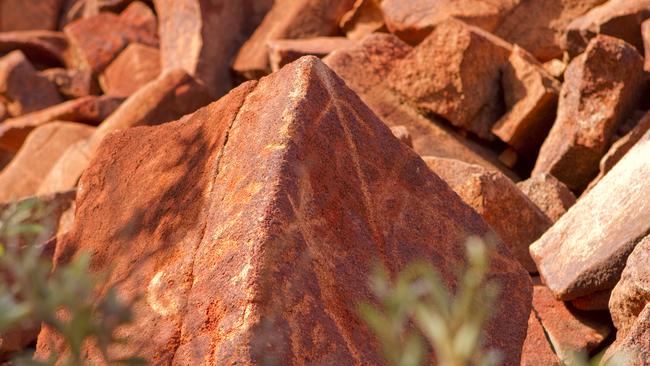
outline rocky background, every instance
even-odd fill
[[[153,364],[304,364],[313,365],[384,364],[378,343],[360,319],[354,304],[372,300],[367,278],[377,262],[395,273],[414,260],[433,262],[450,288],[456,288],[455,274],[466,262],[462,242],[470,235],[492,238],[491,275],[503,288],[486,331],[486,344],[502,352],[504,365],[560,365],[574,353],[633,350],[633,365],[650,365],[650,119],[646,52],[650,53],[650,0],[152,0],[0,0],[0,203],[37,196],[57,208],[51,212],[58,222],[52,258],[55,267],[86,251],[92,255],[92,271],[111,270],[104,286],[116,286],[123,298],[143,297],[135,306],[135,322],[121,331],[129,342],[110,351],[117,356],[137,352]],[[36,343],[36,358],[65,350],[55,335],[45,327],[2,335],[0,353],[4,359]],[[84,355],[89,362],[102,360],[90,345]]]

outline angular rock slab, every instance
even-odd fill
[[[55,68],[42,71],[41,74],[56,86],[60,94],[70,99],[79,98],[91,95],[96,95],[100,94],[100,89],[98,84],[94,77],[90,72],[73,69]]]
[[[315,38],[280,40],[269,41],[267,44],[269,55],[269,59],[272,71],[275,72],[285,65],[294,61],[304,56],[311,55],[323,58],[335,50],[352,46],[355,42],[343,37],[313,37]]]
[[[529,317],[527,335],[523,345],[521,366],[561,366],[560,362],[557,356],[554,352],[546,337],[544,330],[533,309]]]
[[[409,54],[398,62],[388,78],[389,85],[409,103],[421,110],[443,117],[453,124],[486,139],[494,139],[490,129],[504,112],[500,92],[501,67],[507,62],[512,49],[510,44],[476,27],[470,26],[458,20],[449,19],[436,24],[432,33]]]
[[[565,185],[550,174],[541,174],[532,177],[524,181],[517,183],[518,188],[525,194],[554,222],[558,221],[562,215],[564,215],[569,208],[575,204],[576,200],[575,196]]]
[[[116,96],[127,97],[160,75],[160,54],[157,48],[152,47],[137,43],[130,43],[119,55],[105,70],[99,78],[101,87],[107,94]]]
[[[565,74],[565,81],[562,87],[558,108],[557,118],[540,152],[532,174],[550,173],[567,185],[570,189],[578,191],[584,189],[597,174],[599,161],[610,146],[612,137],[617,128],[635,109],[644,85],[643,70],[643,59],[633,46],[615,38],[600,35],[592,40],[584,53],[570,63]]]
[[[468,164],[458,160],[452,159],[432,157],[424,157],[425,162],[430,169],[448,183],[453,190],[469,205],[477,211],[495,231],[508,247],[516,259],[531,273],[536,273],[537,269],[529,253],[529,245],[541,236],[552,224],[549,218],[509,179],[501,173],[489,171],[477,165]]]
[[[60,12],[63,0],[39,0],[35,1],[13,0],[4,0],[0,2],[0,32],[34,30],[56,30],[58,21],[59,12]]]
[[[650,195],[650,182],[647,178],[650,173],[650,131],[649,131],[595,187],[588,192],[537,241],[529,248],[545,283],[559,299],[568,300],[596,292],[613,288],[618,281],[628,255],[632,252],[636,244],[650,232],[650,222],[644,218],[650,217],[650,205],[647,200]]]
[[[390,131],[334,73],[313,57],[306,57],[259,81],[244,84],[220,100],[179,121],[154,127],[139,127],[108,135],[81,180],[74,228],[58,245],[55,262],[60,263],[81,249],[93,252],[93,269],[113,268],[106,285],[116,284],[126,299],[143,290],[143,300],[135,305],[135,323],[123,330],[132,342],[112,352],[117,356],[136,350],[153,364],[260,364],[264,362],[283,364],[379,364],[383,362],[375,341],[358,316],[355,303],[372,298],[366,280],[377,261],[395,272],[414,259],[431,261],[450,285],[464,259],[462,243],[467,234],[489,235],[491,231],[482,219],[433,174],[418,156],[392,136]],[[486,326],[487,346],[501,348],[507,365],[518,365],[531,304],[530,279],[501,243],[491,253],[491,275],[502,284],[504,291],[492,321]],[[45,330],[39,335],[38,356],[45,356],[52,334]],[[87,359],[94,360],[98,354],[90,349]],[[103,216],[110,212],[112,219],[109,226]]]

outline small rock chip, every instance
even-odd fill
[[[595,8],[571,22],[567,28],[565,37],[563,40],[563,47],[571,56],[575,56],[583,52],[592,38],[599,34],[607,35],[621,39],[635,46],[640,53],[644,51],[641,29],[641,23],[648,18],[650,18],[650,0],[610,0],[605,3]]]
[[[0,3],[0,32],[34,30],[56,30],[58,21],[59,14],[63,0],[2,0]]]
[[[517,183],[518,187],[525,194],[554,222],[558,221],[562,215],[564,215],[569,208],[575,204],[576,198],[574,194],[561,182],[551,175],[543,173],[532,177],[524,181]]]
[[[458,160],[433,157],[424,157],[427,166],[448,183],[451,187],[464,201],[478,212],[495,231],[508,247],[516,259],[531,273],[536,273],[537,270],[528,250],[530,244],[540,237],[552,224],[550,220],[525,194],[521,192],[513,182],[501,173],[489,171],[479,166],[465,163]]]
[[[539,320],[536,316],[534,310],[532,310],[528,322],[528,328],[526,338],[524,342],[520,366],[560,366],[561,364],[557,356],[554,352],[546,337],[544,330]]]
[[[612,330],[604,315],[591,312],[581,312],[571,309],[569,305],[555,299],[552,292],[544,286],[535,285],[533,296],[533,308],[539,319],[558,357],[564,362],[570,361],[577,352],[589,352],[596,348],[605,340]]]
[[[405,126],[400,125],[396,126],[390,127],[391,131],[395,137],[403,143],[412,148],[413,148],[412,136],[411,135],[407,127]]]
[[[332,0],[328,1],[314,0],[277,0],[261,24],[240,50],[234,61],[233,69],[240,74],[249,79],[256,79],[270,72],[271,68],[269,62],[267,43],[274,40],[283,39],[291,39],[310,38],[322,36],[333,36],[339,29],[339,23],[344,15],[354,6],[355,0]]]
[[[650,230],[650,221],[643,219],[650,216],[650,206],[647,200],[650,195],[650,162],[647,158],[650,154],[650,130],[644,136],[594,188],[588,192],[557,222],[536,242],[529,248],[545,283],[559,299],[570,300],[599,291],[611,289],[615,286],[624,267],[627,257],[634,247]]]
[[[350,47],[355,42],[343,37],[314,37],[316,38],[296,39],[272,40],[267,43],[270,63],[272,71],[277,71],[285,65],[294,61],[304,56],[311,55],[323,58],[335,50]]]
[[[513,47],[504,41],[476,27],[466,25],[460,21],[451,19],[437,23],[431,34],[410,53],[398,62],[389,76],[390,86],[412,105],[427,112],[443,117],[454,125],[474,133],[484,139],[493,140],[494,136],[490,131],[492,126],[504,112],[500,89],[501,69],[507,61]]]
[[[60,94],[70,99],[80,98],[86,96],[93,95],[97,95],[101,92],[99,86],[93,76],[90,72],[73,69],[55,68],[42,71],[41,74],[56,86]]]
[[[46,78],[38,74],[33,66],[21,51],[14,51],[0,59],[0,94],[6,101],[6,106],[9,114],[15,117],[46,108],[53,105],[60,103],[62,99],[53,83]]]
[[[88,96],[68,101],[42,110],[41,110],[19,117],[7,119],[0,126],[0,147],[12,151],[18,151],[29,133],[36,127],[58,120],[61,121],[78,122],[96,126],[112,113],[122,102],[124,98],[109,96]]]
[[[634,47],[618,39],[602,35],[592,39],[584,53],[572,61],[566,71],[559,102],[557,118],[541,150],[532,175],[550,173],[563,182],[572,190],[577,191],[583,190],[597,174],[599,161],[609,148],[613,134],[621,123],[633,112],[640,97],[644,85],[643,70],[643,60]]]
[[[71,144],[90,136],[94,128],[84,124],[65,122],[52,122],[37,128],[31,132],[14,158],[0,174],[0,202],[8,202],[37,194],[40,184],[59,158]]]
[[[106,94],[117,96],[125,97],[129,96],[154,79],[160,74],[160,54],[157,48],[152,47],[137,43],[131,43],[105,70],[99,78],[100,85]]]

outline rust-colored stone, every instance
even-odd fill
[[[576,298],[570,301],[571,305],[575,308],[579,310],[588,311],[593,311],[608,310],[608,305],[611,294],[611,290],[603,290],[584,296]]]
[[[56,30],[60,9],[61,11],[62,0],[2,0],[0,3],[0,32],[32,30]]]
[[[14,51],[0,59],[0,94],[6,101],[6,106],[10,115],[17,116],[32,112],[60,103],[62,99],[54,85],[46,78],[38,74],[33,66],[21,51]]]
[[[378,261],[395,273],[414,260],[427,260],[437,267],[446,284],[454,285],[457,269],[464,265],[463,242],[467,234],[493,235],[488,225],[387,128],[336,75],[315,57],[305,57],[264,79],[242,85],[217,102],[177,122],[154,127],[135,127],[107,136],[81,180],[74,227],[58,244],[54,262],[61,263],[80,251],[91,252],[93,270],[113,269],[103,286],[116,285],[121,298],[128,299],[141,292],[143,301],[136,302],[134,323],[120,330],[131,342],[109,350],[114,358],[135,351],[153,364],[327,364],[382,364],[379,346],[358,315],[356,304],[372,298],[366,279]],[[503,353],[505,365],[518,365],[530,309],[530,279],[499,241],[491,252],[491,277],[502,285],[503,293],[486,328],[486,347],[495,347]],[[37,358],[45,357],[54,335],[46,329],[39,335]],[[83,354],[86,361],[97,360],[100,354],[89,346]]]
[[[529,245],[541,236],[552,224],[550,220],[525,194],[521,192],[513,182],[501,173],[489,171],[477,165],[468,164],[458,160],[433,157],[424,157],[425,162],[430,169],[448,183],[453,190],[469,205],[477,211],[495,231],[508,247],[516,259],[531,273],[536,273],[537,270],[528,250]]]
[[[311,55],[316,56],[321,58],[338,49],[346,48],[352,46],[354,42],[344,37],[314,37],[316,38],[272,40],[267,43],[270,63],[272,71],[277,71],[285,65],[294,61],[304,56]]]
[[[504,67],[502,74],[502,83],[507,113],[497,121],[491,131],[498,137],[520,153],[532,155],[536,154],[553,124],[555,116],[560,87],[560,83],[544,70],[543,66],[539,64],[529,53],[519,47],[515,46],[508,63]]]
[[[634,47],[620,40],[607,36],[600,35],[593,39],[584,53],[572,61],[565,73],[565,79],[560,96],[557,119],[541,149],[532,175],[549,172],[573,190],[582,190],[597,174],[599,161],[609,148],[613,134],[621,123],[633,112],[640,97],[644,85],[643,70],[643,60]]]
[[[99,79],[101,85],[106,94],[125,97],[129,96],[148,83],[156,78],[160,73],[160,54],[158,49],[138,43],[131,43],[105,70],[102,74]]]
[[[90,95],[96,95],[100,93],[100,88],[92,74],[90,72],[73,69],[53,68],[42,71],[41,74],[56,86],[60,94],[70,99],[79,98]]]
[[[512,47],[502,40],[476,27],[469,26],[457,20],[450,19],[437,24],[431,34],[410,53],[398,62],[389,76],[389,85],[414,106],[425,111],[445,118],[454,125],[472,132],[485,139],[495,139],[490,129],[504,112],[502,98],[499,93],[500,87],[501,69],[508,60]]]
[[[532,310],[528,322],[528,328],[526,338],[524,342],[522,353],[521,366],[560,366],[561,364],[557,356],[554,352],[546,337],[544,330],[540,322],[536,316],[534,310]]]
[[[567,28],[565,36],[563,40],[563,48],[568,51],[571,56],[575,56],[583,52],[592,38],[599,34],[607,35],[621,39],[635,46],[639,52],[643,52],[643,41],[641,33],[641,23],[648,18],[650,18],[650,0],[609,0],[603,4],[594,8],[582,16],[572,21]]]
[[[413,49],[393,35],[383,34],[373,34],[361,41],[355,46],[334,52],[325,58],[324,62],[343,78],[348,86],[359,95],[370,108],[389,126],[404,125],[412,135],[414,150],[423,157],[428,155],[452,158],[483,166],[489,170],[501,171],[513,180],[518,180],[517,176],[502,164],[493,152],[461,136],[445,126],[441,121],[426,118],[402,102],[386,85],[385,80],[396,65],[397,61],[405,57]]]
[[[379,0],[356,0],[352,9],[343,16],[340,23],[341,28],[345,31],[347,38],[358,41],[375,32],[385,29],[385,23]]]
[[[75,187],[81,175],[94,155],[100,143],[109,133],[127,128],[144,125],[154,125],[172,121],[209,103],[212,99],[207,89],[184,71],[180,69],[176,69],[165,72],[158,78],[143,87],[132,95],[113,113],[101,123],[94,133],[87,139],[78,142],[71,146],[58,160],[39,188],[39,194],[45,194],[64,190]]]
[[[75,68],[90,71],[97,74],[101,73],[130,42],[137,42],[154,47],[158,47],[158,40],[156,30],[156,19],[151,9],[141,3],[137,2],[132,4],[119,16],[112,13],[103,12],[91,17],[77,20],[69,24],[63,30],[69,40]]]
[[[0,126],[0,147],[12,151],[18,151],[29,133],[36,127],[58,120],[62,121],[77,122],[93,125],[99,124],[119,106],[124,98],[109,96],[88,96],[81,98],[75,99],[41,110],[23,116],[5,120]]]
[[[119,13],[135,0],[64,0],[59,21],[59,29],[63,28],[68,24],[75,20],[96,15],[102,12],[108,12]]]
[[[650,366],[650,304],[647,304],[640,313],[636,321],[625,337],[617,337],[616,341],[607,351],[603,358],[602,362],[607,364],[611,363],[615,360],[622,360],[624,365],[643,366]]]
[[[35,129],[29,134],[25,142],[12,161],[0,172],[0,202],[8,202],[30,196],[35,195],[42,181],[59,158],[72,143],[88,137],[95,128],[83,124],[64,122],[52,122]]]
[[[569,208],[575,204],[576,200],[575,196],[565,185],[550,174],[540,174],[532,177],[524,181],[516,183],[520,190],[525,194],[554,222],[558,221],[562,215],[564,215]]]
[[[638,241],[650,232],[650,221],[643,219],[650,216],[650,207],[647,203],[647,199],[650,195],[650,182],[647,178],[650,174],[650,135],[649,131],[597,185],[580,199],[577,203],[536,242],[529,249],[546,284],[559,299],[569,300],[596,292],[613,288],[616,284],[623,269],[627,257]]]
[[[607,337],[612,330],[607,321],[597,314],[592,312],[581,312],[571,309],[569,305],[555,299],[552,292],[544,286],[535,285],[533,296],[533,308],[541,323],[558,357],[564,362],[568,362],[577,352],[588,352],[599,346]]]
[[[391,131],[395,137],[403,143],[412,148],[413,148],[412,136],[411,135],[407,127],[402,125],[398,125],[396,126],[390,127]]]
[[[14,32],[0,32],[0,53],[7,53],[16,50],[22,51],[30,60],[51,66],[64,66],[70,64],[67,39],[63,33],[50,31],[16,31]]]
[[[295,39],[334,35],[337,31],[340,20],[354,6],[355,0],[333,0],[329,1],[315,0],[277,0],[272,8],[252,36],[242,47],[234,60],[233,69],[240,74],[249,79],[256,79],[270,72],[270,67],[267,46],[268,41],[283,39]]]

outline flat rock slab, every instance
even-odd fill
[[[533,309],[529,317],[527,335],[523,345],[521,366],[559,366],[561,365],[560,361],[555,353],[546,337],[545,332]]]
[[[565,80],[560,96],[557,119],[541,149],[532,174],[550,173],[567,185],[571,189],[577,191],[583,190],[597,174],[599,162],[610,146],[613,134],[621,123],[634,111],[641,96],[644,83],[643,70],[643,59],[633,46],[615,38],[600,35],[591,40],[586,51],[570,63],[564,76]]]
[[[357,314],[356,303],[372,299],[367,280],[377,262],[396,272],[415,259],[426,259],[438,268],[446,284],[454,285],[457,269],[466,263],[463,246],[466,235],[493,235],[487,224],[386,127],[337,76],[315,57],[305,57],[264,79],[243,84],[218,101],[176,122],[153,127],[137,127],[107,136],[81,180],[74,227],[58,244],[55,262],[60,263],[79,251],[91,251],[93,269],[113,268],[105,285],[117,285],[120,295],[127,299],[141,292],[142,300],[135,304],[135,322],[122,331],[132,342],[110,350],[117,357],[135,350],[153,364],[305,364],[382,364],[378,345]],[[503,294],[486,329],[486,346],[502,350],[505,365],[518,365],[530,310],[530,278],[499,241],[491,252],[491,276],[502,284]],[[54,335],[46,329],[39,335],[37,357],[46,356]],[[90,347],[84,354],[87,361],[97,360],[100,354]]]
[[[612,169],[596,186],[585,195],[535,243],[529,248],[545,283],[553,292],[557,298],[568,300],[596,292],[613,288],[618,281],[628,256],[638,242],[650,232],[650,222],[642,218],[650,217],[650,206],[647,199],[650,195],[650,182],[647,178],[650,173],[650,131],[644,136]]]
[[[99,78],[102,88],[106,94],[111,95],[125,97],[129,96],[148,83],[153,80],[159,75],[161,70],[160,61],[160,54],[157,48],[137,43],[130,43],[105,70]]]
[[[524,181],[517,183],[518,188],[524,193],[554,222],[558,221],[562,215],[564,215],[569,208],[575,204],[576,200],[575,196],[565,185],[550,174],[540,174],[532,177]]]
[[[516,259],[531,273],[536,273],[537,270],[528,250],[529,245],[541,236],[552,224],[549,218],[509,179],[501,173],[489,171],[479,166],[465,163],[459,160],[433,157],[424,157],[425,162],[430,169],[448,183],[453,190],[469,205],[477,211],[495,231],[508,247]]]

